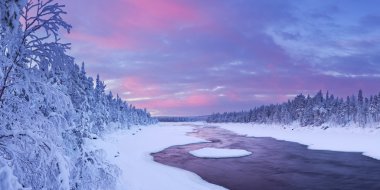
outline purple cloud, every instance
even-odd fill
[[[74,27],[72,33],[65,38],[73,43],[71,54],[76,57],[78,62],[85,61],[88,72],[92,75],[100,74],[110,89],[128,101],[140,107],[147,107],[156,115],[200,115],[220,111],[248,109],[258,105],[285,101],[298,93],[314,93],[320,89],[327,90],[341,96],[346,96],[356,92],[360,88],[369,93],[377,93],[376,87],[380,78],[379,66],[380,40],[379,15],[376,10],[376,1],[361,3],[346,0],[344,4],[337,1],[319,2],[308,1],[266,0],[259,1],[239,0],[234,1],[220,0],[201,1],[167,0],[150,1],[146,0],[117,0],[113,1],[65,0],[68,11],[67,19]]]

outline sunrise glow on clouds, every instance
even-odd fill
[[[380,81],[380,15],[377,9],[377,1],[336,1],[238,0],[117,0],[110,1],[75,0],[64,0],[68,13],[65,19],[73,25],[73,31],[64,38],[72,43],[71,54],[80,62],[85,61],[88,74],[94,76],[98,73],[106,82],[109,89],[131,103],[139,107],[146,107],[156,115],[201,115],[219,111],[228,111],[248,109],[258,105],[285,101],[298,93],[313,94],[320,89],[327,90],[341,96],[347,96],[362,88],[366,94],[378,93]]]

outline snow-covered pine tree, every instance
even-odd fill
[[[209,116],[206,121],[209,122],[243,122],[266,123],[272,123],[289,124],[293,122],[297,122],[302,126],[319,126],[328,123],[340,126],[345,126],[349,124],[355,124],[359,126],[365,126],[368,124],[376,123],[380,122],[380,94],[372,96],[369,98],[363,96],[363,92],[359,90],[358,96],[348,96],[345,101],[341,98],[338,98],[327,92],[324,97],[321,90],[314,97],[299,95],[285,103],[274,105],[267,105],[254,108],[248,111],[236,112],[215,113]]]
[[[68,32],[71,27],[62,18],[64,6],[51,0],[35,0],[31,1],[17,0],[8,0],[0,2],[0,145],[0,189],[105,189],[112,188],[115,183],[117,173],[117,169],[103,161],[101,151],[94,151],[88,152],[83,149],[84,139],[95,137],[94,133],[101,135],[105,127],[110,126],[110,121],[108,117],[96,121],[96,116],[118,113],[119,117],[114,121],[125,127],[134,124],[150,124],[157,121],[141,109],[128,109],[127,103],[111,96],[107,97],[104,92],[104,83],[99,80],[99,89],[94,89],[92,77],[87,77],[83,64],[81,68],[75,64],[74,59],[66,54],[69,44],[61,42],[58,32],[62,29]],[[115,106],[109,104],[114,101]],[[133,114],[138,118],[131,118]],[[104,128],[96,128],[100,125]]]

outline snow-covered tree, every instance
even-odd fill
[[[86,151],[83,147],[86,138],[90,139],[97,135],[102,135],[106,128],[113,129],[111,122],[118,123],[120,127],[126,127],[133,124],[150,124],[156,122],[147,112],[136,108],[130,109],[125,101],[104,93],[104,84],[99,78],[95,89],[92,78],[86,75],[84,64],[80,67],[75,63],[74,59],[66,54],[70,44],[61,42],[59,30],[70,31],[71,26],[62,19],[62,15],[66,14],[64,6],[52,0],[4,0],[0,4],[0,130],[0,189],[106,189],[111,188],[115,183],[118,171],[115,167],[105,162],[101,151]],[[109,114],[118,114],[113,120],[109,119]],[[97,120],[97,116],[101,116],[101,120]]]
[[[215,113],[207,118],[207,122],[243,122],[268,123],[289,124],[293,122],[297,122],[302,126],[319,126],[328,123],[332,123],[336,125],[344,126],[351,123],[360,126],[365,126],[372,123],[379,123],[380,107],[379,99],[380,95],[375,95],[368,98],[363,96],[363,92],[359,90],[358,96],[348,96],[345,101],[341,98],[338,98],[327,92],[325,98],[320,90],[314,97],[307,96],[307,97],[301,94],[295,97],[294,99],[282,104],[261,106],[248,111],[238,112]]]

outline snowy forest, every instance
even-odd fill
[[[222,122],[234,122],[247,123],[251,122],[256,123],[279,124],[290,124],[295,122],[300,124],[302,126],[320,126],[323,124],[330,123],[335,125],[344,126],[351,124],[363,127],[380,122],[380,94],[367,97],[363,97],[363,93],[360,89],[357,95],[348,96],[345,100],[342,98],[338,98],[333,95],[329,95],[328,91],[325,95],[320,91],[313,97],[307,96],[307,97],[301,94],[285,103],[273,105],[274,104],[257,107],[248,111],[217,113],[213,114],[207,118],[207,122],[213,123]]]
[[[145,125],[157,122],[146,110],[138,109],[122,100],[119,96],[113,96],[112,92],[106,93],[104,82],[97,76],[95,80],[87,75],[83,64],[77,65],[73,57],[66,55],[70,47],[69,43],[62,42],[60,35],[63,32],[70,32],[71,26],[62,19],[62,15],[66,14],[64,5],[59,4],[52,0],[1,0],[0,8],[0,102],[0,189],[112,189],[118,175],[118,168],[104,161],[102,151],[89,151],[85,149],[84,144],[87,139],[97,138],[107,131],[122,128],[126,128],[132,125]]]
[[[160,122],[190,122],[201,121],[205,121],[208,116],[190,116],[186,117],[174,116],[162,116],[158,117],[154,117]]]

